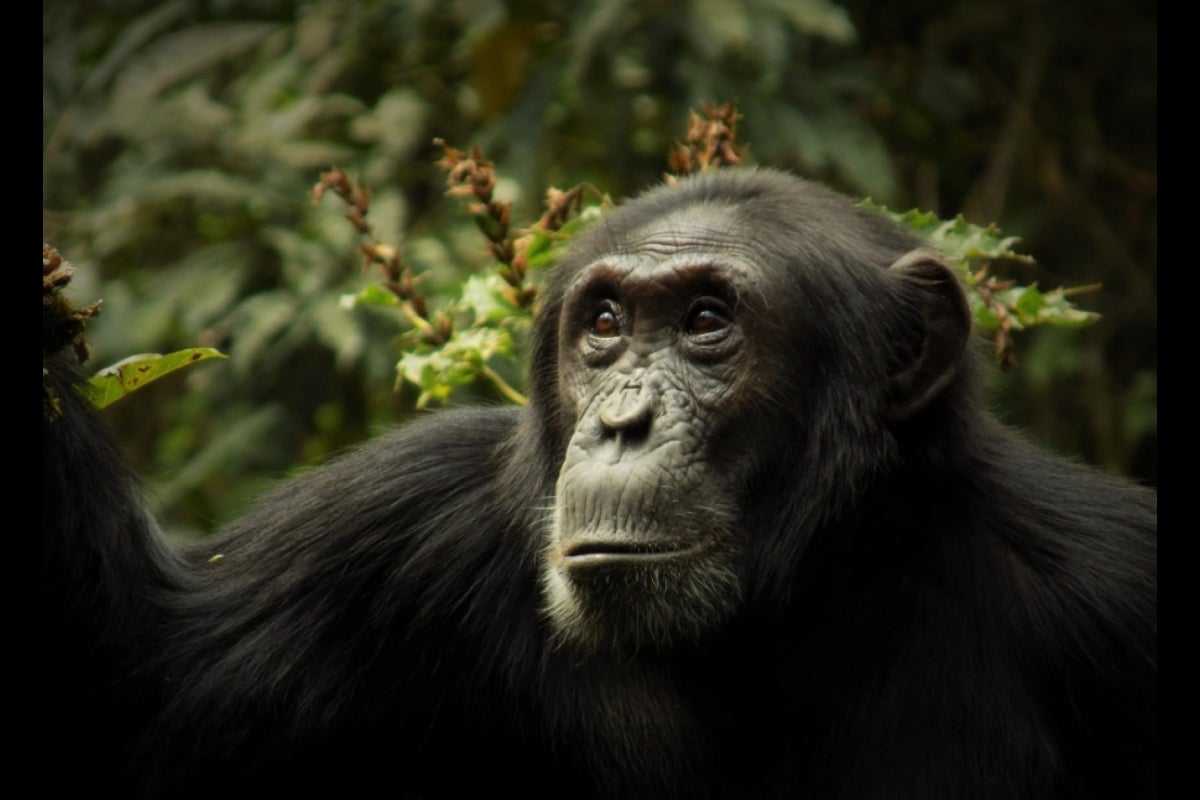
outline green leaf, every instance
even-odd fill
[[[493,271],[484,275],[471,275],[464,284],[460,304],[473,312],[475,323],[495,324],[521,316],[528,316],[528,313],[519,308],[510,301],[511,289],[505,281]]]
[[[968,222],[960,215],[950,220],[942,220],[934,214],[915,209],[900,214],[868,200],[862,203],[865,207],[873,209],[899,222],[915,232],[964,270],[969,270],[974,261],[1007,260],[1028,264],[1035,263],[1030,256],[1016,252],[1013,248],[1019,241],[1019,237],[1002,236],[1000,230],[993,224],[981,226]]]
[[[1003,236],[995,225],[980,226],[967,222],[961,215],[951,220],[941,220],[933,214],[914,209],[903,213],[892,212],[867,200],[862,205],[880,212],[903,224],[944,255],[950,265],[957,269],[966,282],[968,299],[979,329],[994,332],[999,326],[999,311],[1007,311],[1007,324],[1015,331],[1037,326],[1084,327],[1100,319],[1098,314],[1077,309],[1068,298],[1069,290],[1059,289],[1044,293],[1035,285],[1025,286],[1006,281],[1002,284],[1008,288],[993,290],[990,301],[985,302],[976,285],[987,278],[989,262],[1001,260],[1032,264],[1034,259],[1013,250],[1019,238]]]
[[[984,304],[980,303],[975,306],[974,312],[976,321],[980,329],[990,332],[996,330],[999,326],[999,319],[993,310]]]
[[[373,283],[366,286],[355,294],[346,294],[341,297],[339,303],[340,307],[347,309],[360,305],[391,307],[400,306],[400,300],[396,295],[378,283]]]
[[[1098,313],[1078,309],[1067,298],[1067,292],[1063,289],[1057,289],[1042,295],[1042,304],[1037,313],[1037,323],[1070,328],[1086,327],[1101,318]]]
[[[551,232],[537,230],[533,232],[534,239],[526,250],[527,264],[531,270],[541,270],[556,266],[569,243],[583,231],[595,223],[613,203],[605,196],[604,203],[585,205],[576,217],[569,220],[557,231]]]
[[[1019,296],[1013,304],[1023,319],[1036,320],[1044,307],[1045,303],[1042,295],[1035,286],[1024,287]]]
[[[416,385],[422,391],[417,401],[417,407],[425,407],[430,401],[443,402],[448,399],[455,387],[471,383],[481,376],[489,359],[496,357],[511,357],[515,350],[515,343],[511,334],[503,328],[485,327],[473,327],[453,333],[450,340],[437,349],[426,345],[404,355],[397,364],[397,371],[401,378]]]
[[[146,354],[129,357],[102,370],[88,381],[89,393],[94,404],[101,409],[125,396],[170,373],[199,362],[214,358],[227,358],[223,353],[211,348],[192,348],[164,355]]]
[[[531,238],[524,251],[527,261],[532,269],[536,261],[540,266],[544,257],[552,255],[552,249],[555,238],[544,230],[533,230],[531,234]]]

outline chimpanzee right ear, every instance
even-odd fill
[[[968,304],[956,274],[934,251],[921,249],[906,253],[889,267],[889,271],[905,283],[903,294],[916,305],[921,327],[917,344],[911,349],[911,353],[890,375],[883,413],[890,420],[906,420],[922,409],[951,383],[957,373],[969,340],[971,320]]]

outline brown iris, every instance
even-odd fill
[[[716,300],[704,299],[696,302],[689,311],[684,327],[685,334],[689,336],[701,336],[718,333],[726,329],[731,322],[725,305]]]
[[[596,310],[591,323],[590,333],[595,336],[603,338],[610,338],[618,336],[620,331],[620,319],[618,310],[613,303],[607,301]]]

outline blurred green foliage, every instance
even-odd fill
[[[1007,416],[1053,447],[1156,481],[1156,5],[1130,1],[1046,3],[975,0],[897,4],[819,0],[593,0],[379,0],[362,2],[267,0],[48,0],[43,3],[43,236],[80,268],[72,289],[80,302],[103,296],[103,314],[88,327],[97,368],[133,353],[210,346],[232,357],[167,377],[110,410],[168,523],[216,527],[285,470],[326,456],[411,413],[419,390],[393,391],[400,352],[412,352],[402,369],[421,378],[421,354],[401,342],[394,309],[363,303],[348,312],[340,302],[374,281],[359,268],[357,233],[326,204],[313,205],[309,192],[320,171],[339,165],[372,189],[370,217],[378,240],[398,245],[430,304],[444,308],[491,260],[471,216],[447,200],[434,137],[479,146],[500,166],[496,196],[514,202],[514,217],[536,219],[545,187],[590,183],[617,198],[658,181],[690,109],[708,101],[737,101],[750,162],[790,169],[895,208],[917,207],[978,223],[997,222],[1038,260],[1003,267],[1021,286],[1103,285],[1082,303],[1105,319],[1085,331],[1041,329],[1016,341],[1017,365],[998,380],[996,396]],[[462,387],[483,402],[501,402],[495,383]],[[1054,297],[1012,300],[1035,315]]]

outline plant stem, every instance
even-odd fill
[[[508,384],[501,376],[484,363],[481,368],[481,374],[488,378],[508,401],[518,405],[527,405],[527,398]]]

